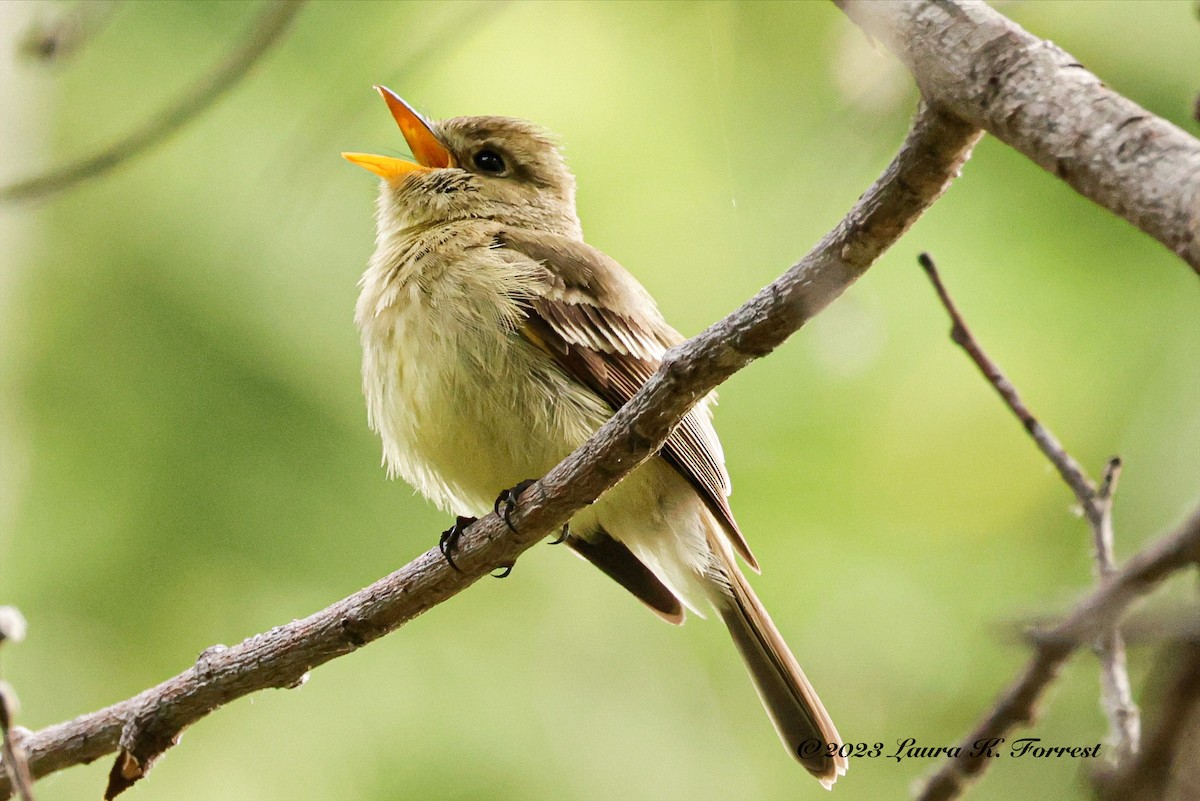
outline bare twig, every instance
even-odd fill
[[[1101,699],[1109,724],[1111,736],[1116,745],[1115,762],[1119,765],[1129,760],[1140,748],[1141,728],[1140,713],[1134,700],[1126,663],[1126,649],[1123,634],[1115,626],[1097,640],[1093,648],[1101,663]],[[1108,581],[1116,569],[1113,550],[1112,499],[1121,470],[1121,459],[1113,456],[1107,464],[1102,482],[1085,510],[1093,532],[1098,576],[1101,583]]]
[[[15,693],[6,682],[0,681],[0,760],[4,774],[22,801],[33,801],[33,781],[26,756],[20,740],[15,734],[12,720],[18,706]]]
[[[521,495],[511,520],[519,533],[515,534],[493,513],[467,528],[456,550],[455,561],[461,572],[450,569],[436,547],[384,579],[310,617],[281,626],[229,648],[208,649],[189,670],[133,698],[33,734],[25,742],[36,777],[119,750],[117,771],[135,781],[187,726],[233,699],[264,688],[296,686],[310,669],[371,642],[458,593],[495,568],[506,565],[651,456],[694,404],[737,370],[774,349],[845,290],[938,198],[957,174],[980,133],[971,127],[922,107],[902,148],[880,179],[861,197],[845,218],[807,256],[737,310],[696,337],[668,351],[661,367],[631,400],[583,446]],[[0,783],[0,798],[10,790]]]
[[[19,734],[13,722],[18,706],[16,694],[6,682],[0,680],[0,761],[3,774],[23,801],[33,801],[33,780]],[[18,642],[24,639],[26,627],[24,618],[16,607],[4,606],[0,608],[0,645],[7,641]]]
[[[1200,140],[1118,94],[1053,43],[1035,37],[979,0],[834,0],[855,23],[894,53],[909,68],[926,101],[996,136],[1094,202],[1150,234],[1200,273]]]
[[[992,709],[959,744],[961,752],[941,765],[917,795],[918,801],[948,801],[955,798],[991,764],[986,752],[977,751],[974,744],[1004,737],[1012,728],[1035,719],[1037,702],[1072,653],[1085,644],[1092,642],[1119,622],[1132,603],[1152,591],[1168,576],[1200,561],[1200,510],[1199,506],[1184,523],[1131,558],[1125,566],[1078,604],[1064,620],[1053,628],[1035,635],[1035,653],[1016,680],[1003,692]]]
[[[1091,520],[1093,513],[1098,520],[1100,514],[1094,508],[1093,498],[1096,492],[1095,484],[1087,477],[1082,468],[1066,451],[1054,435],[1036,419],[1021,399],[1015,388],[998,367],[977,344],[941,280],[931,257],[923,252],[917,259],[929,277],[952,322],[951,339],[965,351],[1029,433],[1045,456],[1049,459],[1073,492]]]
[[[200,114],[243,79],[260,59],[284,35],[305,0],[270,0],[247,37],[212,71],[205,75],[173,104],[152,118],[141,128],[96,154],[52,170],[42,175],[0,187],[0,202],[33,200],[71,187],[82,181],[100,176],[162,142]]]
[[[1130,615],[1122,621],[1121,630],[1122,636],[1128,648],[1159,646],[1167,642],[1200,643],[1200,601],[1174,603],[1164,600],[1155,604],[1154,609],[1144,609]],[[1040,640],[1039,631],[1050,628],[1063,619],[1061,615],[1041,614],[1014,619],[997,624],[994,628],[997,637],[1011,645],[1031,646]]]
[[[1122,635],[1128,647],[1154,646],[1169,642],[1187,643],[1200,645],[1200,603],[1193,601],[1177,604],[1172,604],[1165,602],[1157,604],[1154,610],[1146,610],[1127,619],[1121,626]]]
[[[1195,798],[1200,773],[1196,766],[1194,747],[1188,748],[1189,737],[1193,742],[1200,736],[1200,642],[1178,642],[1165,649],[1161,661],[1172,674],[1158,704],[1156,724],[1150,730],[1144,749],[1113,774],[1097,777],[1101,798],[1107,801],[1146,801],[1173,798]],[[1171,786],[1191,784],[1190,791]]]
[[[952,321],[951,337],[969,356],[1073,491],[1092,530],[1099,581],[1104,584],[1115,570],[1111,505],[1121,467],[1120,458],[1114,457],[1108,462],[1102,484],[1098,488],[1076,460],[1072,458],[1051,431],[1035,417],[1020,397],[1015,387],[975,340],[943,283],[931,257],[924,252],[917,259],[927,274]],[[1115,628],[1101,635],[1093,647],[1101,663],[1101,702],[1109,721],[1110,737],[1116,748],[1116,761],[1121,762],[1137,751],[1140,734],[1140,721],[1137,707],[1133,699],[1126,664],[1125,644],[1119,631]]]

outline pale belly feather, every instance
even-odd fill
[[[364,380],[372,422],[384,440],[385,460],[391,472],[405,479],[441,508],[452,513],[477,516],[490,511],[498,492],[528,478],[539,478],[593,433],[612,414],[606,405],[568,379],[546,354],[518,339],[520,334],[497,327],[488,320],[464,320],[461,314],[448,315],[416,298],[387,310],[364,336]]]
[[[478,517],[490,511],[498,494],[523,480],[541,477],[581,444],[613,414],[601,399],[565,375],[552,359],[499,320],[496,306],[471,308],[457,292],[455,303],[441,302],[413,282],[390,293],[389,302],[360,323],[364,350],[363,380],[371,426],[380,434],[389,475],[398,475],[442,509],[453,514]],[[601,527],[630,548],[695,611],[702,594],[698,580],[710,561],[705,530],[716,523],[687,481],[661,459],[654,457],[571,521],[572,531],[586,538]]]

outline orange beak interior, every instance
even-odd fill
[[[450,153],[438,139],[427,122],[400,97],[386,87],[375,86],[390,110],[413,154],[415,162],[391,157],[351,152],[341,153],[347,160],[387,180],[395,180],[414,171],[450,167],[453,161]]]

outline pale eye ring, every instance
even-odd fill
[[[495,175],[501,175],[507,171],[507,166],[503,157],[495,150],[488,148],[483,148],[475,153],[472,160],[476,168],[485,173]]]

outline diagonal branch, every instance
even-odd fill
[[[835,0],[838,6],[869,35],[879,40],[909,68],[926,101],[996,136],[1094,202],[1147,232],[1200,273],[1200,140],[1116,93],[1059,47],[1030,33],[978,0]]]
[[[1077,461],[1067,453],[1061,443],[1032,413],[1020,397],[1015,387],[977,343],[945,287],[930,256],[923,252],[917,259],[929,277],[940,300],[951,318],[951,340],[965,351],[1023,426],[1075,495],[1091,520],[1093,516],[1098,520],[1100,515],[1094,504],[1096,488]]]
[[[1067,618],[1049,630],[1035,634],[1036,651],[1017,679],[999,697],[994,707],[959,744],[959,754],[943,763],[918,794],[917,801],[948,801],[959,796],[990,764],[987,751],[976,748],[976,744],[1003,737],[1016,726],[1034,720],[1038,701],[1073,652],[1096,639],[1119,622],[1132,603],[1154,590],[1169,575],[1200,562],[1200,510],[1199,506],[1181,525],[1131,558],[1123,568],[1076,606]]]
[[[115,143],[88,157],[53,169],[43,174],[0,187],[0,202],[24,201],[35,199],[67,189],[85,180],[102,175],[164,141],[198,116],[242,80],[259,60],[285,33],[303,4],[304,0],[270,0],[246,38],[211,72],[205,75],[173,104],[150,119],[146,124]]]
[[[205,651],[191,668],[131,699],[32,734],[25,741],[33,774],[40,776],[120,750],[113,776],[120,782],[134,782],[186,727],[235,698],[266,688],[298,686],[308,670],[373,641],[461,591],[492,570],[507,564],[650,457],[693,405],[725,379],[755,359],[768,354],[845,290],[939,197],[957,175],[981,132],[923,106],[896,158],[847,215],[807,256],[725,319],[667,353],[659,370],[595,436],[522,494],[512,519],[519,534],[512,534],[494,513],[469,527],[457,548],[455,560],[462,572],[452,571],[435,548],[395,573],[309,617],[273,629],[229,648],[217,647]],[[12,791],[0,780],[0,798]]]
[[[1103,481],[1099,487],[1088,477],[1080,464],[1068,453],[1054,434],[1035,417],[1020,397],[1015,387],[977,342],[944,285],[930,256],[923,252],[918,259],[952,320],[951,339],[965,351],[1024,427],[1075,494],[1092,531],[1099,582],[1103,585],[1116,570],[1113,551],[1112,498],[1121,469],[1121,460],[1114,456],[1107,464]],[[1116,762],[1122,763],[1138,750],[1140,735],[1140,716],[1133,698],[1126,665],[1125,642],[1115,626],[1096,641],[1094,648],[1101,663],[1101,682],[1103,706],[1109,721],[1110,735],[1117,748]]]

